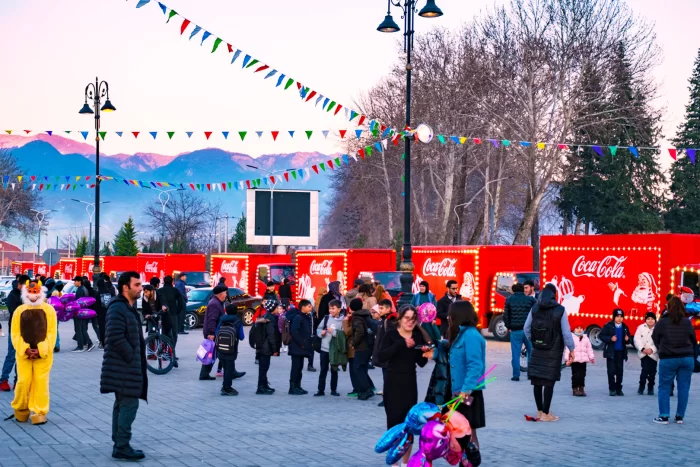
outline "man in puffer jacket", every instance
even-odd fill
[[[351,324],[352,330],[351,342],[354,349],[354,361],[351,367],[351,371],[355,372],[355,380],[358,397],[359,400],[366,400],[374,395],[369,378],[368,372],[372,349],[369,344],[369,324],[370,314],[369,310],[363,308],[362,300],[358,298],[354,298],[349,305],[351,310],[353,311]]]
[[[308,358],[313,351],[311,340],[312,327],[311,316],[313,306],[309,300],[304,299],[299,302],[299,309],[290,309],[287,313],[285,319],[290,322],[290,331],[292,339],[289,343],[288,350],[292,363],[290,374],[290,383],[289,394],[294,395],[303,395],[309,393],[301,387],[303,365],[304,359]]]
[[[656,316],[654,312],[647,312],[645,316],[645,324],[640,325],[637,329],[634,336],[634,344],[637,349],[642,368],[640,378],[638,394],[642,395],[644,391],[644,387],[648,384],[648,395],[654,395],[654,388],[658,362],[659,358],[657,349],[652,338],[653,330],[656,324]]]
[[[525,344],[528,362],[532,348],[530,341],[525,335],[523,329],[530,311],[536,302],[534,298],[524,294],[524,286],[519,283],[515,283],[512,287],[513,295],[507,298],[504,308],[503,320],[506,327],[510,332],[510,338],[512,357],[512,368],[513,372],[512,381],[519,381],[520,373],[520,359],[522,346]]]

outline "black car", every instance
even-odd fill
[[[189,329],[202,326],[207,305],[213,296],[213,287],[191,289],[188,293],[188,301],[186,305],[186,313],[185,324]],[[262,301],[260,297],[253,297],[249,295],[242,290],[237,288],[229,288],[226,303],[237,304],[238,311],[237,313],[244,325],[249,326],[253,324],[253,314]]]

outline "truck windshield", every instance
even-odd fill
[[[294,274],[295,270],[294,266],[289,265],[281,266],[272,265],[270,268],[270,279],[276,284],[282,284],[285,278],[291,282],[289,283],[294,283]]]
[[[506,276],[499,276],[497,280],[496,291],[501,295],[507,298],[513,294],[512,290],[512,286],[514,282],[511,274]],[[535,291],[538,292],[540,291],[539,273],[516,273],[515,275],[518,283],[524,284],[523,283],[529,280],[533,281],[535,285]]]
[[[691,289],[694,293],[696,297],[698,297],[700,290],[699,277],[697,272],[685,271],[682,274],[682,285]]]
[[[187,284],[210,284],[211,282],[210,274],[207,272],[187,272]]]
[[[401,292],[401,285],[400,280],[401,272],[397,271],[392,271],[388,272],[377,272],[373,273],[373,277],[374,281],[380,282],[389,293],[394,292],[398,293]]]

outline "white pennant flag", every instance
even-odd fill
[[[60,190],[63,190],[65,186],[65,184],[61,184]]]
[[[34,191],[36,187],[36,184],[32,184],[32,186],[31,190]]]
[[[11,183],[10,186],[11,184],[13,191],[15,188],[15,183]]]
[[[385,151],[387,148],[387,143],[388,143],[387,139],[383,139],[385,140],[382,140],[382,145]]]

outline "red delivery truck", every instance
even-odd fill
[[[81,265],[81,275],[87,277],[92,280],[94,263],[94,256],[86,256],[82,258]],[[99,259],[101,271],[104,271],[105,257],[100,257]]]
[[[82,258],[62,258],[59,262],[59,266],[58,270],[59,274],[59,279],[64,282],[72,281],[78,272],[78,263],[79,259],[82,265]]]
[[[34,262],[30,261],[12,261],[11,264],[12,275],[22,274],[26,274],[33,278],[34,274]]]
[[[162,284],[164,276],[187,272],[187,284],[200,287],[205,286],[209,286],[210,282],[209,274],[206,270],[206,258],[204,254],[161,254],[139,253],[137,256],[137,272],[140,274],[142,282],[147,283],[154,276],[159,278]]]
[[[309,250],[297,251],[295,256],[296,290],[296,296],[299,300],[307,299],[314,303],[322,288],[327,290],[329,282],[340,281],[342,294],[353,287],[353,283],[356,278],[379,271],[385,271],[395,269],[396,263],[396,251],[391,249],[346,249],[342,250]]]
[[[34,263],[33,268],[35,276],[44,276],[48,278],[53,278],[54,274],[59,268],[59,264],[52,266],[48,266],[46,263],[40,262]]]
[[[288,276],[294,277],[293,266],[290,255],[282,254],[231,253],[224,254],[212,254],[210,272],[212,279],[212,286],[216,285],[222,277],[226,279],[225,283],[229,287],[238,288],[252,296],[258,295],[262,296],[265,290],[268,277],[272,277],[272,281],[283,279]]]
[[[412,248],[412,260],[414,264],[414,278],[413,293],[418,293],[419,283],[424,280],[429,282],[431,290],[438,300],[446,293],[445,285],[448,280],[456,280],[459,285],[459,293],[463,299],[468,300],[472,303],[479,317],[478,327],[491,330],[499,340],[508,340],[509,336],[502,322],[502,309],[505,298],[492,297],[490,293],[493,284],[499,274],[509,273],[528,274],[532,277],[533,249],[529,246],[489,246],[416,246]]]
[[[611,319],[612,310],[618,306],[625,311],[625,319],[632,335],[643,322],[645,313],[652,311],[658,315],[663,311],[667,293],[678,294],[680,285],[687,285],[698,294],[698,268],[691,265],[700,263],[700,235],[680,234],[628,234],[630,235],[541,236],[541,273],[543,285],[551,281],[557,288],[557,300],[565,307],[572,328],[583,325],[594,348],[601,349],[605,346],[599,338],[600,329]],[[692,318],[696,334],[700,336],[700,319]]]
[[[101,262],[103,266],[103,271],[109,275],[112,282],[117,282],[119,275],[124,272],[129,271],[136,271],[137,267],[137,256],[105,256]]]

